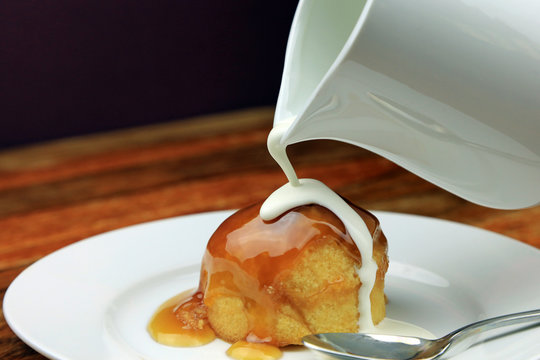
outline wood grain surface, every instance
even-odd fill
[[[0,152],[0,284],[2,300],[9,284],[22,270],[40,258],[66,245],[99,233],[151,220],[207,211],[238,208],[263,199],[287,180],[266,151],[266,138],[272,124],[273,108],[257,108],[138,128],[67,139]],[[540,249],[540,207],[511,211],[490,209],[467,202],[417,177],[385,159],[357,147],[332,141],[312,141],[291,146],[289,152],[299,176],[319,179],[336,191],[366,209],[417,214],[465,223],[506,235]],[[16,337],[6,324],[2,313],[0,320],[0,359],[44,359]]]

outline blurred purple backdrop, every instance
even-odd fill
[[[196,115],[261,105],[274,105],[277,98],[287,37],[297,3],[243,0],[235,1],[204,1],[50,0],[2,0],[0,4],[0,148],[67,136],[165,121]]]

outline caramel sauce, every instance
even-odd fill
[[[226,353],[231,357],[238,360],[271,360],[278,359],[282,356],[282,352],[276,347],[271,345],[260,343],[253,343],[245,341],[238,341],[229,348]]]
[[[205,294],[204,303],[210,307],[214,300],[224,295],[230,295],[242,299],[248,321],[248,340],[279,346],[285,346],[273,338],[277,307],[287,301],[278,290],[281,276],[290,271],[299,255],[317,241],[325,241],[329,238],[334,239],[356,261],[361,262],[359,251],[340,220],[332,212],[321,206],[308,205],[295,208],[272,221],[264,221],[259,216],[260,203],[241,210],[223,222],[210,239],[203,260],[199,290]],[[370,232],[374,239],[374,246],[386,246],[386,239],[380,235],[378,220],[371,214],[353,206],[366,223]]]
[[[209,324],[206,313],[206,308],[203,302],[203,293],[189,290],[170,299],[160,306],[151,319],[147,328],[150,334],[155,341],[165,345],[187,347],[198,346],[206,344],[214,340],[216,336]]]

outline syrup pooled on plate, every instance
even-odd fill
[[[253,343],[245,341],[238,341],[231,346],[226,352],[230,357],[241,360],[271,360],[280,358],[282,354],[280,350],[276,346],[269,345],[262,343]]]
[[[206,311],[203,301],[203,295],[200,291],[188,290],[170,299],[160,306],[151,319],[147,329],[153,339],[160,343],[165,345],[187,347],[204,345],[214,340],[216,336],[208,322]]]
[[[161,344],[166,345],[180,347],[191,347],[204,345],[211,342],[216,338],[216,334],[209,325],[206,310],[203,301],[203,295],[200,291],[188,290],[170,299],[160,306],[151,319],[148,325],[147,329],[154,340]],[[238,341],[231,346],[227,351],[227,355],[238,360],[272,360],[280,358],[282,354],[278,348],[270,345],[259,343],[250,343],[246,341]]]

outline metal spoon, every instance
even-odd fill
[[[344,333],[329,333],[308,335],[303,338],[304,345],[311,349],[319,351],[339,359],[386,360],[390,359],[399,360],[426,360],[439,358],[444,355],[443,359],[452,357],[472,346],[480,333],[500,327],[528,323],[535,323],[540,326],[540,309],[536,310],[501,316],[473,323],[452,332],[441,338],[432,340],[415,337],[374,334]]]

